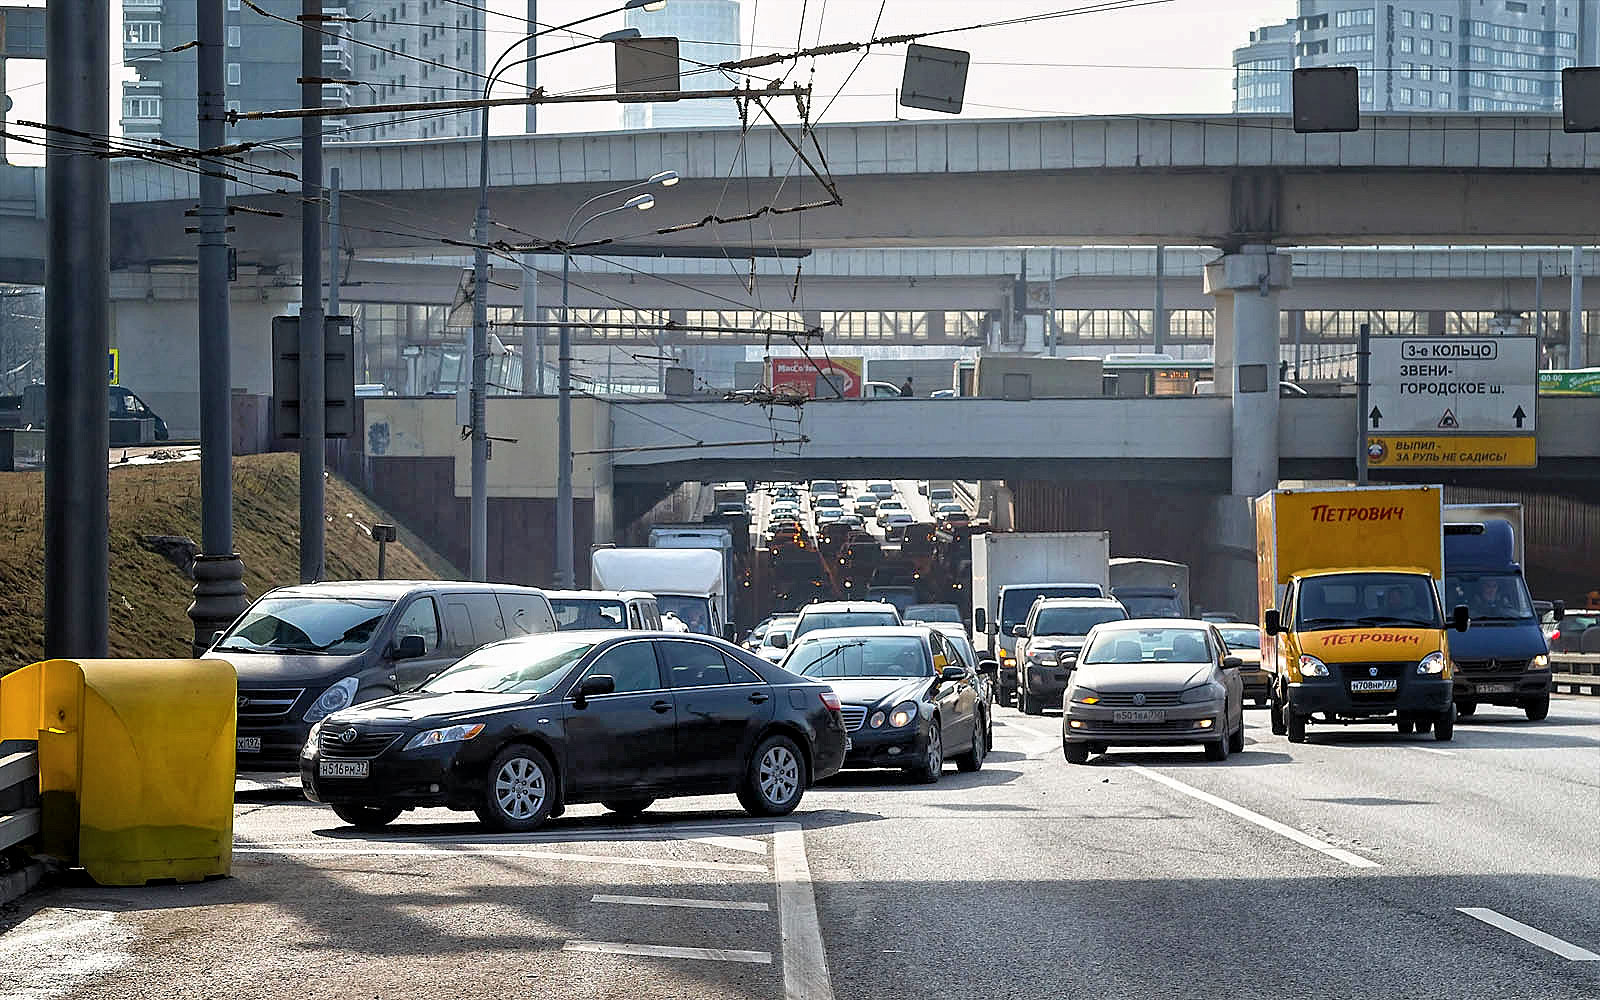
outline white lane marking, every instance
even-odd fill
[[[713,847],[740,852],[765,856],[768,852],[768,845],[763,841],[751,838],[723,835],[698,835],[680,832],[674,832],[669,835],[674,839],[689,842],[701,843]]]
[[[1459,912],[1494,927],[1552,953],[1572,961],[1600,961],[1600,955],[1505,916],[1492,909],[1480,907],[1457,907]]]
[[[564,943],[563,951],[651,957],[658,957],[758,964],[772,964],[771,952],[699,948],[575,940]]]
[[[234,847],[233,854],[336,856],[340,855],[363,856],[471,857],[476,856],[509,857],[582,863],[671,869],[766,873],[770,870],[764,865],[728,863],[677,859],[657,859],[495,848],[491,849],[468,848],[460,849],[431,848],[381,849],[375,847],[347,848],[310,847],[306,848],[277,847],[263,848],[246,848]]]
[[[1441,756],[1456,756],[1454,752],[1419,746],[1410,746],[1409,749]]]
[[[1364,868],[1380,867],[1379,863],[1335,846],[1263,815],[1140,765],[1121,765],[1152,780],[1165,785],[1183,794],[1221,809],[1237,817],[1353,867]]]
[[[762,902],[756,902],[621,895],[596,894],[592,898],[591,902],[630,905],[769,912],[769,904]]]
[[[0,998],[7,1000],[46,1000],[71,992],[79,980],[99,977],[133,963],[134,932],[122,914],[81,909],[51,907],[36,912],[0,937],[0,968],[6,971],[0,978]]]
[[[784,978],[785,1000],[834,1000],[801,825],[793,823],[776,823],[774,827],[773,864],[777,882],[778,908]]]

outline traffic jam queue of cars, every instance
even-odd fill
[[[1445,508],[1438,486],[1273,491],[1255,500],[1261,625],[1187,617],[1187,569],[1168,606],[1141,607],[1138,618],[1116,594],[1105,532],[995,533],[975,537],[972,635],[954,605],[818,602],[760,624],[742,647],[707,631],[724,618],[717,598],[722,551],[697,549],[605,550],[638,562],[654,551],[653,590],[567,591],[453,582],[349,582],[296,586],[269,592],[216,640],[209,655],[231,662],[239,678],[237,750],[240,771],[299,770],[305,794],[359,829],[380,829],[408,809],[438,807],[472,812],[494,830],[529,831],[573,804],[596,802],[626,817],[665,797],[732,793],[753,816],[781,816],[797,808],[806,790],[845,768],[895,768],[919,782],[937,782],[952,761],[961,771],[981,770],[991,747],[996,704],[1012,696],[1026,715],[1059,705],[1064,757],[1073,765],[1117,747],[1200,746],[1212,761],[1243,751],[1245,702],[1268,706],[1273,733],[1304,743],[1310,726],[1376,722],[1443,741],[1483,703],[1517,707],[1536,721],[1548,712],[1551,684],[1546,640],[1521,573],[1519,511],[1504,507]],[[660,610],[668,598],[683,617]]]

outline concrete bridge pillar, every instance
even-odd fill
[[[1277,487],[1279,468],[1278,424],[1280,345],[1278,292],[1291,284],[1291,258],[1269,246],[1245,245],[1240,252],[1227,254],[1206,265],[1203,288],[1216,301],[1215,392],[1232,398],[1231,495],[1218,499],[1213,520],[1216,557],[1212,571],[1221,579],[1229,610],[1246,616],[1255,609],[1255,543],[1249,499]]]

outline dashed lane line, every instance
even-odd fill
[[[566,942],[562,951],[713,961],[771,965],[772,960],[771,952],[699,948],[613,942],[575,940]]]
[[[597,894],[592,897],[592,902],[626,905],[749,911],[756,912],[770,912],[770,905],[764,902],[749,902],[741,901]]]
[[[1124,764],[1126,768],[1185,795],[1211,805],[1239,818],[1352,867],[1363,868],[1378,868],[1379,863],[1338,847],[1232,802],[1140,765]]]
[[[785,1000],[834,1000],[803,835],[802,827],[796,823],[775,823],[774,828],[773,864],[778,887],[778,907],[785,990]]]
[[[1600,961],[1600,955],[1579,946],[1570,943],[1506,916],[1492,909],[1480,907],[1457,907],[1459,912],[1568,960],[1585,962]]]
[[[374,845],[359,848],[305,847],[234,847],[233,854],[297,856],[334,856],[439,857],[443,856],[464,857],[507,857],[591,864],[686,870],[765,873],[770,870],[764,865],[702,861],[683,859],[645,858],[583,854],[490,847],[381,849]]]

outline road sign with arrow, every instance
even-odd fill
[[[1377,406],[1373,406],[1370,411],[1368,417],[1371,422],[1371,427],[1377,430],[1380,426],[1383,415]]]
[[[1452,467],[1527,467],[1536,461],[1538,342],[1534,337],[1458,337],[1375,336],[1370,339],[1369,390],[1370,409],[1364,414],[1366,431],[1383,458],[1372,465]]]

